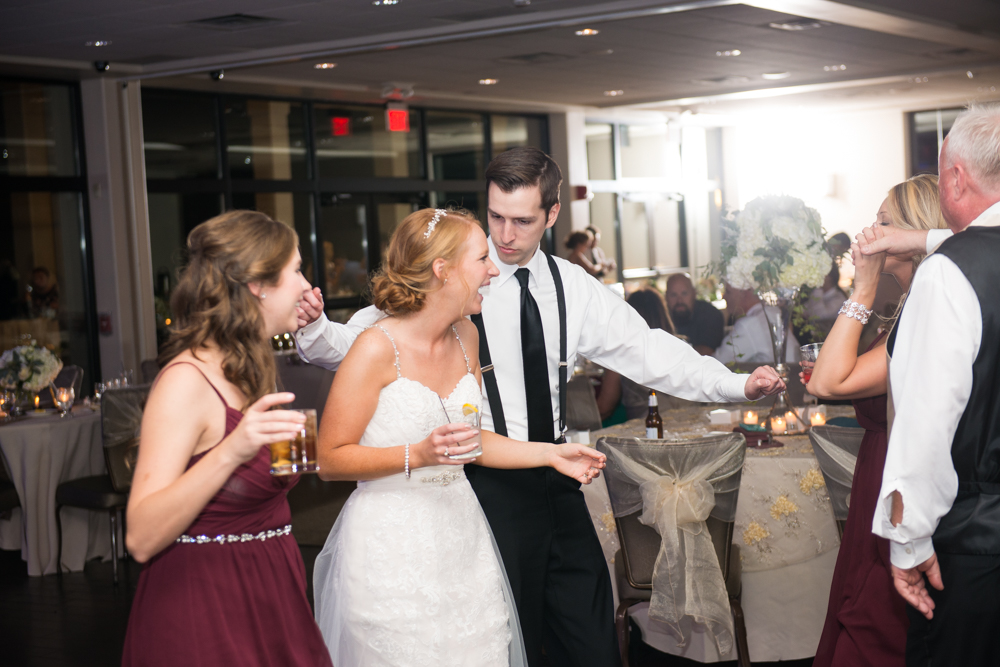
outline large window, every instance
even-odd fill
[[[909,114],[909,167],[911,176],[924,173],[938,174],[938,156],[944,140],[958,115],[964,110],[960,108],[951,108],[917,112]]]
[[[688,265],[684,200],[681,194],[681,172],[679,142],[673,138],[666,124],[631,125],[591,122],[585,126],[588,163],[589,187],[592,193],[590,204],[590,222],[602,232],[600,244],[606,255],[617,259],[619,281],[639,280],[644,281],[685,269]]]
[[[89,238],[85,210],[85,189],[79,143],[78,88],[70,84],[0,80],[0,275],[0,352],[33,339],[57,354],[65,364],[83,367],[85,384],[90,387],[99,368],[95,338],[96,324],[89,256]]]
[[[295,228],[300,238],[304,276],[323,291],[330,318],[341,321],[364,303],[368,275],[377,267],[394,228],[410,213],[425,206],[460,206],[485,219],[485,167],[492,155],[516,146],[532,145],[548,151],[546,117],[410,108],[408,131],[390,131],[385,107],[288,99],[284,100],[144,88],[143,95],[143,122],[158,334],[162,342],[170,316],[169,299],[179,269],[184,265],[184,241],[193,226],[227,209],[244,208],[259,210]]]

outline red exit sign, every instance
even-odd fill
[[[403,104],[390,103],[386,109],[386,126],[390,132],[410,132],[409,112],[407,106]]]
[[[350,117],[331,117],[331,130],[332,136],[336,137],[351,136]]]

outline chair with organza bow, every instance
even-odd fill
[[[649,618],[665,624],[675,636],[679,646],[684,646],[696,626],[713,639],[721,657],[729,654],[735,644],[739,667],[750,667],[746,632],[740,600],[741,589],[738,545],[732,543],[737,502],[746,450],[746,439],[740,434],[728,434],[678,442],[632,438],[600,437],[595,447],[607,456],[605,478],[621,546],[615,564],[620,602],[615,616],[624,667],[628,667],[629,635],[629,609],[640,602],[649,601]]]
[[[858,455],[865,432],[864,428],[853,428],[831,425],[813,426],[809,432],[809,437],[825,481],[840,536],[842,537],[849,510],[851,488]]]

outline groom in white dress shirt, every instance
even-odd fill
[[[614,628],[612,590],[606,563],[577,482],[545,470],[494,470],[472,465],[466,470],[496,537],[514,595],[531,667],[541,666],[543,647],[551,665],[609,667],[620,663]],[[522,354],[522,315],[527,289],[540,315],[547,369],[528,369],[529,373],[546,370],[552,421],[541,430],[559,439],[559,393],[560,319],[555,284],[546,255],[539,248],[544,232],[555,223],[560,207],[558,200],[561,177],[558,165],[540,150],[522,146],[498,155],[487,168],[489,251],[501,274],[492,280],[483,306],[482,323],[489,349],[508,437],[529,441],[529,412],[538,415],[535,404],[529,410]],[[773,368],[761,367],[750,376],[736,374],[663,331],[651,330],[635,310],[577,266],[554,257],[565,291],[568,368],[573,368],[577,355],[612,369],[642,385],[693,401],[741,402],[776,393],[782,386]],[[310,362],[332,369],[337,368],[357,334],[384,315],[372,307],[360,311],[345,325],[329,323],[322,311],[322,302],[311,294],[303,303],[305,325],[297,333],[298,348]],[[488,396],[484,396],[483,429],[497,430]]]
[[[995,665],[1000,659],[1000,470],[1000,220],[1000,106],[974,108],[959,115],[939,156],[939,188],[942,213],[955,235],[943,241],[937,251],[924,260],[916,274],[897,327],[887,343],[892,404],[894,410],[880,496],[882,505],[873,520],[873,532],[890,540],[890,557],[897,591],[910,603],[907,665]],[[909,234],[878,242],[867,233],[867,251],[904,252],[915,249],[920,239]],[[941,239],[927,235],[928,250]]]

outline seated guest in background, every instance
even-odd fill
[[[581,267],[589,274],[599,279],[603,278],[604,274],[602,267],[591,262],[587,255],[591,245],[593,238],[589,231],[575,231],[569,234],[564,243],[565,247],[569,249],[570,253],[567,258],[568,261]]]
[[[606,427],[648,414],[648,405],[649,389],[611,370],[605,369],[597,401],[602,421]],[[626,300],[646,322],[651,329],[660,329],[674,335],[675,330],[661,294],[653,288],[648,287],[637,290],[628,296]],[[661,403],[670,397],[662,393],[659,397]]]
[[[298,328],[296,308],[310,286],[301,274],[297,235],[290,226],[253,211],[230,211],[197,226],[188,236],[188,263],[171,297],[175,323],[159,358],[162,367],[144,409],[138,457],[128,507],[127,551],[144,564],[132,606],[122,659],[123,665],[283,665],[333,667],[307,599],[304,562],[291,530],[287,494],[299,477],[270,475],[269,443],[295,438],[306,418],[299,412],[270,409],[295,400],[292,393],[273,393],[277,374],[269,338]]]
[[[1000,210],[1000,105],[974,106],[957,117],[938,155],[941,212],[954,234],[920,265],[897,325],[887,343],[893,414],[887,454],[871,530],[889,541],[894,587],[910,605],[906,655],[908,666],[953,665],[996,665],[1000,652],[1000,517],[998,460],[1000,456],[1000,392],[997,387],[1000,358]],[[866,229],[866,246],[876,242]]]
[[[724,318],[721,312],[710,303],[696,299],[695,289],[689,277],[684,274],[673,274],[667,281],[666,300],[671,318],[675,326],[676,333],[687,338],[688,342],[702,355],[712,356],[723,340]]]
[[[871,527],[877,505],[887,447],[887,363],[885,341],[892,319],[863,355],[856,354],[865,322],[872,310],[881,272],[893,275],[905,291],[923,254],[910,256],[862,255],[857,245],[852,247],[855,270],[855,288],[850,301],[845,302],[823,346],[806,389],[822,399],[852,399],[859,421],[866,429],[855,468],[849,513],[834,573],[825,625],[813,666],[820,667],[843,665],[902,667],[904,663],[907,625],[904,600],[894,590],[890,565],[888,541],[872,534]],[[946,227],[938,202],[937,176],[920,175],[893,187],[877,213],[874,229],[881,237],[883,225],[903,229],[933,229]],[[850,315],[852,302],[858,314]]]
[[[724,363],[776,363],[769,328],[769,321],[774,322],[781,316],[777,307],[767,307],[767,314],[764,306],[753,290],[737,289],[726,283],[725,296],[729,310],[734,314],[745,313],[735,323],[731,332],[725,336],[722,342],[715,352],[714,357]],[[799,344],[793,333],[789,331],[786,346],[785,362],[797,362],[799,358]]]
[[[30,303],[30,309],[32,317],[43,317],[52,319],[56,318],[59,305],[59,289],[49,270],[45,267],[39,266],[33,270],[31,283],[28,288]]]
[[[590,247],[591,260],[594,265],[601,268],[605,274],[612,274],[618,266],[615,260],[607,257],[603,250],[599,245],[601,237],[601,230],[593,225],[589,225],[586,229],[592,236]]]

